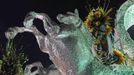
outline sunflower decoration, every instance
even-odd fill
[[[98,36],[99,32],[100,32],[104,35],[108,36],[112,31],[111,20],[113,19],[109,16],[108,15],[112,10],[112,8],[108,10],[106,10],[102,7],[97,7],[99,8],[95,9],[90,10],[90,11],[87,17],[86,16],[85,24],[88,29],[95,37]]]
[[[108,9],[108,7],[105,8],[105,6],[103,7],[99,6],[98,8],[94,9],[95,8],[91,9],[90,10],[87,17],[86,18],[85,22],[84,22],[86,27],[92,34],[95,39],[95,41],[94,45],[96,48],[94,49],[96,53],[98,58],[102,59],[101,61],[105,64],[111,64],[115,63],[118,64],[122,64],[124,60],[124,56],[122,52],[121,52],[117,49],[113,48],[115,49],[110,49],[112,48],[108,45],[113,44],[113,40],[111,39],[115,39],[111,36],[113,36],[112,33],[113,28],[111,24],[112,20],[112,19],[109,15],[112,10],[112,8]],[[110,50],[114,50],[112,52],[114,53],[110,54],[109,53]],[[110,39],[110,40],[108,39],[109,37]],[[111,58],[108,58],[109,57]]]
[[[116,64],[122,64],[125,60],[125,55],[119,50],[115,48],[113,48],[114,56],[113,58]]]
[[[86,18],[85,24],[87,28],[92,34],[95,38],[96,39],[95,44],[96,45],[98,50],[103,49],[103,51],[107,51],[108,53],[108,43],[107,36],[111,37],[110,36],[112,35],[110,35],[112,32],[112,28],[111,24],[112,18],[108,15],[112,10],[112,8],[108,10],[104,10],[106,9],[102,7],[97,7],[99,8],[95,9],[90,10],[90,11],[87,17]]]

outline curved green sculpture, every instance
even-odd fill
[[[118,35],[117,34],[118,38],[119,39],[120,39],[122,46],[122,50],[127,53],[128,53],[129,56],[133,59],[134,59],[134,55],[133,57],[134,53],[134,49],[133,51],[134,47],[134,42],[131,38],[127,31],[129,27],[130,28],[133,24],[133,20],[132,22],[133,18],[133,16],[134,14],[132,14],[133,10],[131,10],[133,6],[133,4],[134,2],[130,0],[129,0],[125,2],[120,8],[117,13],[115,22],[116,28],[115,26],[115,31],[117,31]],[[132,12],[129,12],[130,11]]]

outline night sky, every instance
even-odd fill
[[[56,17],[58,14],[59,13],[66,13],[68,11],[74,11],[74,10],[76,7],[79,11],[80,17],[81,17],[83,21],[85,17],[88,14],[87,9],[89,3],[91,7],[97,7],[98,3],[97,4],[97,0],[62,0],[1,0],[0,3],[0,46],[4,47],[7,40],[5,37],[4,32],[10,27],[19,26],[23,26],[23,21],[25,17],[25,16],[28,12],[33,11],[39,12],[46,13],[56,22],[57,22]],[[53,63],[49,60],[49,56],[46,54],[41,52],[37,44],[35,37],[30,33],[23,33],[23,34],[16,36],[16,38],[14,40],[15,43],[17,48],[18,48],[22,47],[24,52],[28,56],[29,60],[26,64],[29,64],[36,61],[41,61],[43,63],[44,67],[49,67],[47,66]],[[111,15],[111,17],[115,18],[115,15],[116,11],[119,7],[125,0],[111,0],[109,7],[113,7],[113,11]],[[34,23],[37,27],[42,33],[46,34],[44,30],[43,29],[42,30],[43,26],[40,20],[35,20]],[[130,31],[129,29],[130,33],[133,28],[132,27]],[[133,34],[132,32],[131,34]]]

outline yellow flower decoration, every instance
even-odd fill
[[[115,48],[114,47],[113,53],[114,51],[114,55],[118,57],[118,62],[117,60],[116,64],[122,64],[124,60],[124,56],[122,52],[121,52]]]
[[[98,33],[99,31],[99,27],[104,24],[106,30],[104,31],[104,35],[106,35],[106,36],[110,34],[112,31],[111,23],[110,23],[112,19],[110,16],[107,15],[112,11],[112,8],[107,11],[103,8],[101,7],[96,8],[98,9],[94,9],[90,10],[90,11],[87,17],[86,16],[85,25],[89,30],[91,32],[95,32],[91,34],[95,35],[97,31]]]

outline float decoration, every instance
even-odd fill
[[[109,15],[108,14],[113,11],[110,9],[107,11],[101,7],[99,7],[90,11],[88,16],[87,17],[85,22],[83,22],[79,16],[78,10],[77,9],[73,12],[68,12],[65,14],[60,14],[57,16],[57,20],[61,23],[59,25],[53,21],[51,19],[47,14],[43,13],[30,12],[23,21],[24,27],[19,27],[9,28],[9,29],[5,34],[8,39],[14,39],[14,38],[18,33],[29,32],[33,33],[33,34],[36,38],[38,44],[41,51],[49,54],[50,60],[54,63],[54,67],[56,67],[56,71],[61,73],[61,75],[130,75],[134,74],[133,65],[132,67],[133,59],[133,47],[134,42],[133,41],[129,36],[127,32],[127,30],[125,30],[124,20],[124,14],[128,7],[132,5],[132,1],[128,0],[121,6],[117,13],[117,15],[115,21],[115,28],[112,27],[110,22],[112,18],[111,19]],[[44,28],[48,35],[44,35],[34,26],[33,22],[34,18],[42,20]],[[25,68],[25,75],[33,75],[37,74],[41,75],[41,71],[45,75],[49,75],[46,71],[45,69],[39,69],[31,74],[30,69],[32,68],[27,68],[31,66],[29,65]],[[37,66],[37,68],[41,68],[42,67],[40,63],[33,63],[32,66]],[[114,36],[112,32],[114,29],[115,31]]]

